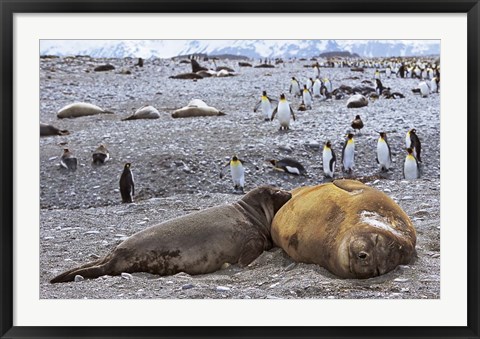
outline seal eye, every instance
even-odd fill
[[[360,259],[365,259],[369,256],[368,255],[367,253],[362,251],[362,252],[359,253],[358,256]]]

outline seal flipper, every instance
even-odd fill
[[[112,269],[114,267],[114,263],[111,259],[111,254],[103,258],[86,264],[67,271],[61,274],[50,280],[50,283],[54,283],[67,282],[74,281],[75,275],[80,275],[85,278],[93,279],[107,274],[111,275],[115,275]]]
[[[243,248],[238,260],[239,267],[244,267],[248,265],[252,262],[259,256],[263,253],[264,249],[268,250],[271,248],[271,244],[266,249],[263,241],[259,239],[251,239],[244,244]]]

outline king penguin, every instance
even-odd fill
[[[289,89],[289,93],[292,94],[293,91],[294,96],[298,96],[298,97],[302,96],[300,86],[298,80],[294,77],[292,77]]]
[[[406,141],[406,148],[412,148],[414,156],[415,156],[418,161],[418,162],[422,162],[421,157],[421,143],[416,133],[416,129],[410,129],[406,134],[405,143]]]
[[[334,152],[331,146],[331,142],[327,141],[324,146],[323,151],[322,157],[323,165],[323,169],[325,177],[332,178],[333,180],[335,170],[336,162],[336,157]]]
[[[254,108],[254,112],[256,112],[260,106],[263,113],[265,122],[266,121],[270,121],[273,109],[272,106],[273,103],[278,102],[277,100],[271,99],[268,97],[266,91],[263,91],[259,103],[258,101]]]
[[[313,92],[313,96],[317,98],[321,97],[321,92],[320,92],[322,85],[322,83],[320,79],[318,77],[314,82],[312,88]]]
[[[344,172],[349,173],[351,173],[353,169],[354,163],[354,158],[355,146],[354,135],[351,133],[349,133],[345,142],[342,151],[342,158],[343,168]]]
[[[377,68],[374,74],[374,79],[377,80],[377,79],[380,80],[380,73],[378,69]]]
[[[109,152],[105,146],[106,145],[100,144],[95,151],[92,156],[93,160],[92,163],[95,165],[102,165],[106,163],[106,162],[110,160]]]
[[[289,158],[284,158],[280,160],[277,160],[279,161],[273,159],[268,161],[274,166],[274,170],[285,172],[296,175],[305,175],[306,173],[304,166],[297,161],[293,159]]]
[[[133,174],[131,170],[131,163],[127,163],[124,165],[124,169],[121,175],[119,183],[120,187],[120,191],[123,203],[131,203],[133,202],[134,190],[134,178]]]
[[[60,165],[64,168],[71,171],[76,171],[77,167],[77,160],[70,151],[69,149],[65,148],[61,157],[60,161]]]
[[[381,171],[388,171],[388,170],[391,166],[392,159],[391,158],[391,154],[390,147],[387,140],[387,136],[385,132],[379,132],[380,136],[377,142],[377,156],[376,160],[377,162],[380,166]]]
[[[285,129],[283,130],[288,130],[289,128],[290,122],[290,118],[291,116],[295,122],[295,116],[293,110],[292,110],[290,105],[286,99],[284,94],[282,93],[280,96],[280,100],[277,106],[273,111],[271,120],[273,120],[277,112],[278,114],[278,118],[280,125],[280,130]]]
[[[231,159],[224,167],[224,168],[220,174],[220,177],[223,177],[223,170],[225,170],[229,165],[230,169],[231,175],[234,186],[235,193],[239,192],[244,193],[244,188],[245,180],[244,176],[245,170],[243,165],[243,161],[239,159],[235,154]]]
[[[413,152],[412,148],[407,148],[408,153],[405,159],[403,172],[405,180],[412,180],[416,179],[420,177],[420,173],[418,161],[417,160],[413,154]]]
[[[302,92],[302,96],[304,104],[307,109],[312,109],[312,95],[310,91],[307,87],[307,85],[304,85],[304,88]]]

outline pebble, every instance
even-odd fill
[[[55,239],[55,237],[51,236],[47,236],[42,239],[46,240],[50,240]]]
[[[273,288],[279,285],[281,283],[278,282],[276,283],[275,283],[269,286],[269,288]]]
[[[436,253],[430,256],[433,258],[437,258],[440,257],[440,254],[438,253]]]
[[[402,200],[413,200],[414,199],[413,196],[405,196],[400,199]]]
[[[186,284],[181,287],[183,291],[184,290],[191,289],[195,287],[193,284]]]
[[[400,282],[402,283],[407,282],[411,279],[405,278],[398,278],[394,279],[394,282]]]
[[[79,275],[75,275],[74,280],[74,282],[78,282],[86,280],[85,279],[83,276]]]
[[[285,268],[284,270],[287,271],[289,271],[293,269],[294,267],[295,269],[296,263],[292,263],[290,264],[286,267]]]
[[[230,288],[225,286],[217,286],[216,288],[216,292],[217,291],[221,292],[230,291]]]
[[[90,234],[96,234],[100,233],[100,232],[96,230],[94,230],[85,232],[83,233],[87,235]]]
[[[124,272],[121,273],[121,278],[128,280],[132,280],[133,278],[133,276],[131,274]]]

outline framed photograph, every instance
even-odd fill
[[[389,2],[226,2],[34,1],[30,2],[2,1],[2,80],[1,205],[1,337],[293,337],[433,337],[478,338],[478,189],[476,177],[478,159],[479,3],[434,1],[401,3]]]

